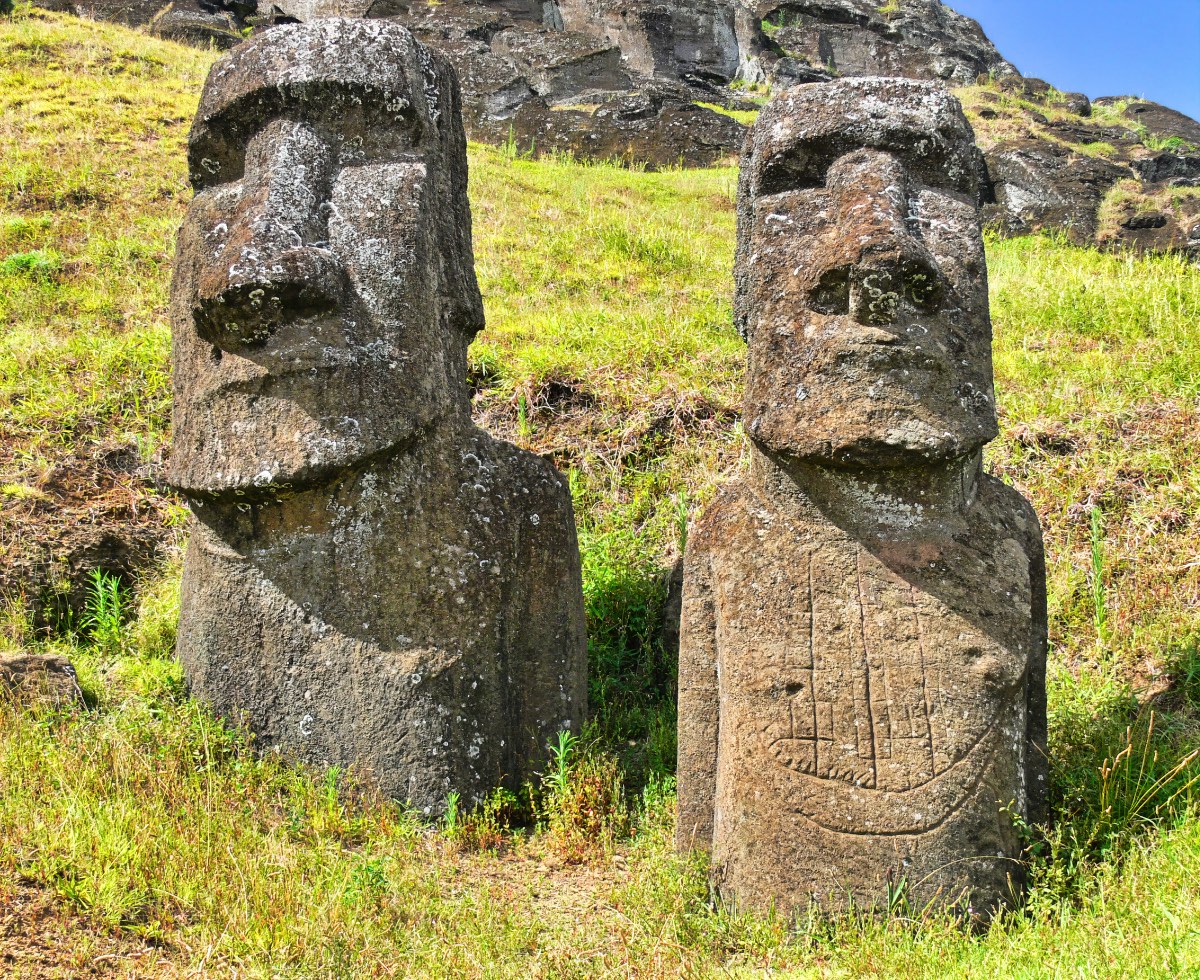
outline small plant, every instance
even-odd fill
[[[505,788],[496,788],[474,810],[464,815],[461,810],[458,794],[453,794],[453,815],[449,805],[446,816],[445,834],[460,850],[489,851],[494,852],[500,850],[512,825],[527,818],[516,795]]]
[[[519,151],[515,135],[514,126],[510,124],[508,135],[505,141],[501,146],[501,150],[505,158],[512,160],[518,159]]]
[[[1104,645],[1109,639],[1107,600],[1104,579],[1104,532],[1102,512],[1099,507],[1093,506],[1090,517],[1091,560],[1090,583],[1090,593],[1093,615],[1093,620],[1099,642]]]
[[[580,739],[566,729],[559,731],[556,743],[551,743],[548,747],[551,757],[552,767],[543,778],[543,787],[553,796],[565,793],[568,786],[573,759]]]
[[[387,858],[369,858],[351,870],[350,880],[343,895],[343,901],[349,905],[359,904],[379,908],[388,893]]]
[[[908,879],[902,875],[896,877],[890,868],[887,877],[887,908],[889,917],[902,918],[907,917],[912,913],[908,896]]]
[[[768,36],[772,36],[780,30],[792,26],[799,26],[802,22],[801,15],[791,13],[785,6],[776,12],[777,20],[773,20],[769,17],[761,20],[761,27]]]
[[[450,792],[447,797],[445,812],[443,816],[443,831],[446,837],[453,840],[458,836],[462,828],[459,806],[461,798],[459,792]]]
[[[1141,136],[1143,144],[1148,148],[1156,152],[1166,151],[1180,153],[1194,152],[1198,147],[1179,136],[1171,136],[1164,138],[1155,136],[1144,131]]]
[[[521,150],[511,123],[507,138],[500,148],[501,152],[505,158],[511,161],[520,160],[532,160],[536,155],[536,141],[532,141],[528,150]]]
[[[27,252],[11,254],[0,263],[0,274],[12,276],[20,276],[37,281],[50,281],[61,268],[61,261],[56,253],[43,250],[36,250]]]
[[[543,778],[544,796],[542,810],[548,835],[554,847],[570,860],[581,860],[590,853],[609,849],[618,838],[628,835],[631,826],[630,815],[624,796],[623,776],[615,755],[592,748],[586,752],[579,751],[579,738],[565,731],[559,733],[558,742],[549,746],[552,765]]]
[[[1093,881],[1097,866],[1123,860],[1138,839],[1158,828],[1168,829],[1188,812],[1194,812],[1200,783],[1200,751],[1185,743],[1182,751],[1176,747],[1178,736],[1161,730],[1155,711],[1140,711],[1123,724],[1119,719],[1134,707],[1129,695],[1114,690],[1095,711],[1090,732],[1084,719],[1076,718],[1072,732],[1079,744],[1059,745],[1053,754],[1052,793],[1054,824],[1048,829],[1017,826],[1030,842],[1036,902],[1057,902],[1072,895]]]
[[[126,592],[117,576],[95,569],[89,577],[89,591],[85,604],[84,627],[94,646],[105,653],[120,653],[124,650],[123,628],[128,600]]]
[[[1171,764],[1164,764],[1155,745],[1156,713],[1150,711],[1143,736],[1132,725],[1127,727],[1124,745],[1110,761],[1106,759],[1100,768],[1099,815],[1095,835],[1105,853],[1121,846],[1138,831],[1157,824],[1173,811],[1191,801],[1193,790],[1200,781],[1200,770],[1194,765],[1200,757],[1200,749],[1193,750]]]
[[[524,388],[517,393],[516,408],[517,406],[517,427],[519,436],[524,439],[529,438],[532,434],[532,427],[529,422],[528,413],[528,398]]]

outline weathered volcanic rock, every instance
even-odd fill
[[[979,75],[1016,75],[1016,69],[1000,55],[975,21],[961,15],[936,0],[903,0],[892,9],[873,0],[808,0],[781,4],[766,0],[751,7],[780,52],[828,68],[843,76],[887,75],[936,80],[958,85],[973,83]]]
[[[1142,100],[1132,100],[1122,114],[1134,124],[1144,128],[1149,135],[1159,142],[1174,141],[1183,145],[1179,148],[1200,151],[1200,123],[1184,114],[1154,102]],[[1102,97],[1095,102],[1100,105],[1123,101],[1128,97]]]
[[[1142,253],[1162,253],[1175,252],[1185,254],[1194,261],[1200,260],[1200,197],[1190,196],[1151,209],[1136,200],[1126,200],[1119,203],[1110,217],[1110,225],[1100,230],[1097,239],[1101,246],[1131,248]]]
[[[893,79],[858,79],[796,89],[767,106],[747,141],[739,191],[735,315],[750,344],[745,417],[753,448],[749,476],[724,488],[689,534],[686,556],[679,673],[679,846],[710,850],[713,886],[738,905],[798,912],[814,901],[827,909],[882,908],[899,890],[917,907],[950,906],[984,919],[1021,894],[1023,845],[1010,814],[1032,822],[1042,818],[1047,786],[1045,692],[1046,619],[1044,554],[1036,515],[1022,496],[982,471],[982,446],[996,435],[985,258],[978,212],[978,170],[971,130],[955,100],[936,85]]]
[[[1043,230],[1063,230],[1076,242],[1145,253],[1172,252],[1194,254],[1190,200],[1170,194],[1171,190],[1200,185],[1200,158],[1180,134],[1188,134],[1190,119],[1151,104],[1146,111],[1163,135],[1157,136],[1138,121],[1138,104],[1125,106],[1123,116],[1129,124],[1114,123],[1109,112],[1102,119],[1081,114],[1077,97],[1057,91],[1041,80],[1026,78],[1002,78],[997,87],[1022,101],[1014,105],[986,90],[976,96],[984,103],[976,108],[977,136],[984,150],[989,173],[986,218],[991,226],[1006,234],[1017,235]],[[1060,109],[1076,112],[1077,118],[1062,118]],[[1097,99],[1096,106],[1110,105],[1114,99]],[[1045,106],[1045,114],[1032,107]]]
[[[36,704],[59,706],[82,704],[84,700],[73,665],[66,658],[56,655],[38,655],[22,653],[0,653],[0,698],[12,699],[21,704],[30,705]]]
[[[702,80],[690,87],[665,70],[661,78],[640,70],[641,61],[632,58],[594,21],[573,15],[565,30],[563,12],[556,5],[482,4],[460,0],[438,4],[386,2],[351,5],[351,11],[371,18],[392,17],[405,24],[421,42],[449,57],[463,86],[465,128],[470,138],[493,143],[515,143],[524,152],[565,151],[584,157],[661,165],[708,165],[737,155],[745,129],[729,117],[697,105],[698,99],[727,100]],[[316,0],[279,0],[282,11],[303,21],[327,15],[334,9],[347,13],[347,4]]]
[[[188,498],[196,518],[185,564],[178,649],[192,691],[227,717],[245,720],[265,747],[280,747],[316,764],[359,765],[391,795],[434,814],[456,792],[469,804],[501,784],[516,789],[539,770],[555,732],[581,726],[586,710],[586,645],[579,557],[569,491],[553,466],[473,427],[466,384],[466,347],[484,321],[472,254],[466,154],[457,83],[448,62],[392,21],[334,19],[274,28],[241,46],[211,70],[188,146],[195,196],[179,238],[172,298],[175,405],[171,482]]]
[[[1008,234],[1022,234],[1045,229],[1063,229],[1074,242],[1085,244],[1094,240],[1098,225],[1097,213],[1101,202],[1116,182],[1132,175],[1128,168],[1101,158],[1089,156],[1050,140],[1030,138],[1003,142],[988,149],[985,155],[995,203],[985,208],[985,218]]]
[[[1130,161],[1131,167],[1144,184],[1167,184],[1174,187],[1200,186],[1200,154],[1182,154],[1166,152],[1160,152]]]
[[[737,26],[738,5],[724,0],[698,0],[686,4],[648,0],[617,2],[613,0],[560,0],[559,7],[565,28],[602,37],[619,47],[629,68],[640,75],[684,79],[693,77],[725,83],[737,76],[741,60]]]
[[[490,122],[477,120],[472,134],[477,138],[500,142],[510,138],[521,152],[561,151],[592,159],[612,159],[627,163],[643,163],[652,167],[675,166],[708,166],[726,160],[744,137],[744,127],[728,116],[705,109],[658,86],[647,86],[644,90],[614,97],[595,105],[551,105],[538,98],[524,103],[508,118]]]

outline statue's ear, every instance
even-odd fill
[[[455,96],[457,79],[447,60],[436,56],[426,47],[418,43],[415,47],[421,70],[424,96],[426,101],[428,116],[444,145],[444,132],[446,120],[453,118],[457,108]]]
[[[734,324],[742,338],[749,343],[752,339],[753,308],[750,299],[749,251],[751,247],[750,236],[753,218],[753,203],[754,195],[753,178],[754,132],[752,127],[745,141],[741,158],[737,190],[736,207],[737,215],[734,308]]]

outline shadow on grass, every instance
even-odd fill
[[[620,761],[630,790],[639,793],[652,778],[674,775],[676,762],[676,696],[677,648],[664,634],[669,575],[650,557],[633,560],[602,545],[585,553],[585,587],[589,640],[589,693],[593,732]]]
[[[1076,677],[1063,670],[1050,682],[1051,824],[1033,833],[1034,880],[1063,898],[1086,890],[1099,863],[1119,863],[1135,846],[1161,830],[1173,828],[1200,804],[1200,651],[1191,645],[1174,655],[1173,683],[1166,691],[1140,698],[1126,685],[1101,671],[1083,671]]]

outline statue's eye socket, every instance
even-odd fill
[[[824,188],[830,161],[805,154],[797,154],[769,162],[762,170],[759,179],[757,193],[762,196]]]
[[[196,147],[189,156],[190,180],[194,188],[198,192],[236,181],[243,177],[245,168],[245,159],[244,148],[228,145],[223,146]]]
[[[850,297],[850,278],[849,269],[844,267],[830,270],[824,274],[810,295],[810,306],[816,312],[827,315],[843,315],[848,313]]]

